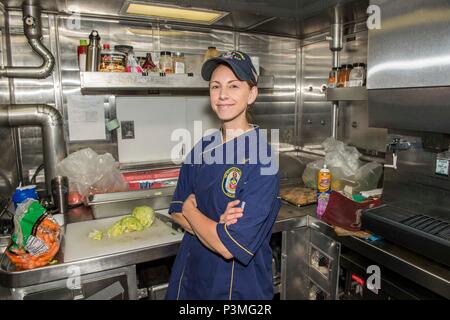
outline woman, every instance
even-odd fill
[[[248,109],[255,101],[258,93],[257,86],[257,74],[248,55],[239,51],[233,51],[205,62],[202,69],[202,75],[205,80],[210,82],[210,97],[212,109],[223,123],[221,130],[202,139],[194,148],[186,159],[181,169],[178,184],[169,210],[174,220],[187,231],[183,239],[173,267],[167,295],[168,299],[273,299],[272,272],[272,255],[269,243],[273,226],[280,206],[278,197],[279,183],[277,174],[265,175],[262,170],[268,163],[262,164],[259,156],[262,152],[271,150],[258,127],[249,124],[247,116]]]

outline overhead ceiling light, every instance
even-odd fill
[[[181,36],[194,35],[195,33],[187,31],[171,30],[164,30],[154,31],[151,29],[130,28],[129,28],[128,27],[128,31],[133,34],[137,35],[150,36],[158,36],[156,35],[163,36]]]
[[[186,8],[177,6],[173,6],[154,3],[153,4],[134,2],[129,2],[125,4],[125,14],[137,16],[145,16],[160,19],[175,21],[190,22],[210,25],[217,21],[229,13],[226,12],[216,11],[203,9],[191,8]]]

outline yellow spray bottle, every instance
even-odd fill
[[[324,164],[323,168],[319,170],[317,184],[318,192],[325,192],[329,191],[331,187],[331,183],[332,175],[330,170],[328,169],[326,164]]]

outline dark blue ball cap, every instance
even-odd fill
[[[225,64],[229,66],[234,72],[238,79],[242,81],[251,81],[256,85],[258,80],[258,76],[255,68],[252,62],[250,57],[244,52],[235,50],[233,51],[227,52],[218,57],[212,58],[208,60],[203,64],[201,73],[204,80],[210,81],[213,72],[218,65]]]

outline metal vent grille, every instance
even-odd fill
[[[450,241],[450,223],[434,218],[424,215],[416,215],[403,220],[401,223],[408,226],[422,231],[427,233]]]

